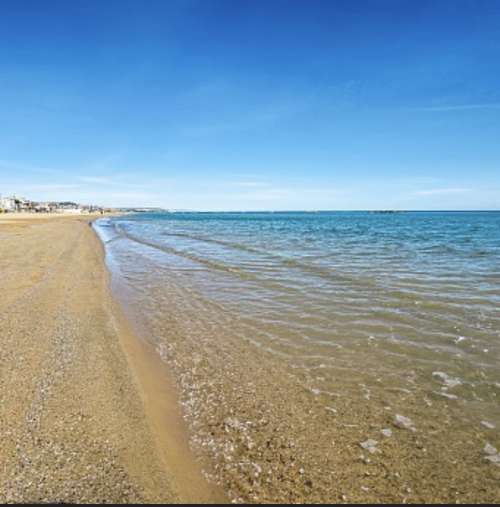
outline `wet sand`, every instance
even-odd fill
[[[130,331],[110,293],[102,246],[89,224],[92,217],[5,216],[0,216],[0,472],[0,502],[66,502],[70,503],[109,502],[209,502],[224,499],[223,495],[204,480],[200,467],[189,452],[188,441],[174,391],[160,362]]]

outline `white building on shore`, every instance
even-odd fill
[[[60,202],[55,205],[57,206],[55,211],[58,213],[69,214],[81,214],[82,212],[82,208],[79,204],[72,202]]]
[[[0,212],[12,212],[16,211],[16,199],[13,197],[4,197],[0,196]]]
[[[103,208],[92,205],[81,205],[77,203],[69,201],[59,202],[37,202],[15,196],[3,197],[0,193],[0,213],[46,213],[69,214],[73,215],[95,213],[103,213]]]

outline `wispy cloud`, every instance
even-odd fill
[[[260,181],[238,181],[234,182],[230,182],[228,185],[229,186],[243,188],[261,188],[268,187],[269,183],[264,182]]]
[[[428,106],[416,107],[408,108],[408,110],[418,112],[450,112],[459,111],[482,110],[495,110],[500,109],[500,103],[477,103],[473,104],[452,104],[448,105]]]
[[[180,96],[180,100],[186,103],[186,107],[191,110],[196,104],[196,113],[189,123],[179,126],[179,133],[184,136],[191,137],[201,137],[223,135],[229,133],[238,133],[272,126],[281,122],[290,120],[294,117],[310,110],[315,103],[314,94],[300,90],[278,91],[271,93],[267,88],[265,95],[256,100],[255,93],[249,93],[250,86],[246,82],[228,79],[217,79],[197,86]],[[254,84],[256,90],[264,90],[264,84],[258,82]],[[214,109],[218,111],[217,115],[212,114]],[[228,107],[228,97],[232,98]]]
[[[54,191],[69,190],[73,190],[81,188],[81,185],[77,184],[48,183],[46,184],[33,184],[23,187],[26,189],[33,191]]]
[[[432,189],[416,191],[414,195],[423,196],[445,195],[450,194],[458,194],[470,192],[473,190],[469,188],[435,188],[437,189]]]
[[[36,166],[15,161],[2,159],[0,162],[0,169],[7,175],[16,174],[20,172],[24,172],[33,174],[50,175],[61,175],[65,174],[65,171],[58,169],[53,168]]]
[[[91,184],[99,184],[108,185],[113,183],[111,179],[109,178],[104,177],[100,177],[84,176],[85,177],[80,177],[79,180],[84,183]]]

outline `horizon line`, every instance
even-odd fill
[[[142,209],[149,209],[153,212],[158,211],[173,213],[317,213],[340,212],[364,212],[407,213],[496,213],[500,213],[500,208],[496,209],[391,209],[387,208],[359,209],[291,209],[265,210],[267,209],[251,210],[236,209],[230,210],[206,210],[184,209],[174,209],[159,207],[137,206],[109,206],[109,208],[137,210]]]

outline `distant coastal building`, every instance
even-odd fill
[[[27,213],[35,211],[34,210],[34,203],[24,198],[15,198],[16,206],[16,211],[23,213]]]
[[[41,202],[39,203],[35,203],[34,210],[37,213],[50,213],[54,212],[55,208],[55,203]]]
[[[81,205],[71,201],[57,202],[38,202],[15,196],[7,197],[2,197],[0,194],[0,213],[47,213],[70,214],[80,214],[103,213],[103,208],[92,205]]]
[[[34,212],[36,203],[21,197],[14,196],[8,197],[0,198],[0,211],[7,213],[14,212],[23,213],[27,213]]]
[[[0,211],[3,212],[12,212],[16,211],[16,206],[15,199],[12,197],[1,197],[0,195]]]
[[[82,207],[76,203],[72,202],[61,202],[56,204],[56,212],[58,213],[73,214],[81,214],[82,212]]]

